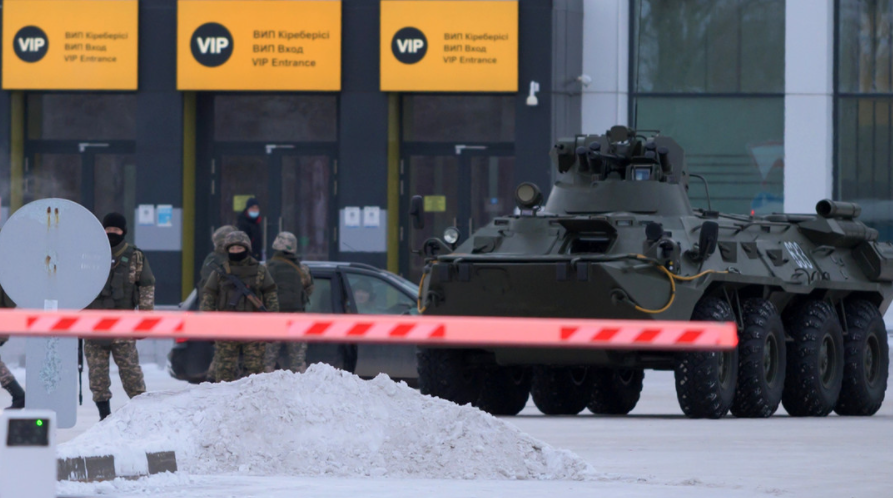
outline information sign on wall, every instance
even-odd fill
[[[138,46],[138,0],[4,0],[2,11],[3,17],[2,80],[4,89],[76,90],[137,90]]]
[[[183,90],[236,90],[339,91],[341,78],[341,2],[336,0],[178,0],[178,89]]]
[[[507,0],[477,1],[457,0],[381,0],[381,31],[380,46],[382,91],[489,92],[516,92],[518,88],[518,2]]]

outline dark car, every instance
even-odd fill
[[[308,313],[363,314],[416,314],[417,285],[393,273],[364,264],[352,263],[305,261],[314,279],[314,290],[307,308]],[[380,373],[385,373],[396,379],[404,380],[414,385],[417,378],[415,350],[413,346],[358,345],[348,344],[310,344],[307,353],[307,364],[323,362],[365,377],[373,377]],[[188,341],[175,344],[169,355],[168,372],[175,378],[195,383],[205,382],[209,364],[213,358],[214,348],[213,343],[208,341]],[[198,307],[197,291],[193,292],[178,309],[194,311]]]

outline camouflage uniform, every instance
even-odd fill
[[[282,232],[277,236],[272,247],[276,252],[266,266],[277,284],[281,312],[303,312],[313,291],[313,279],[308,267],[302,264],[296,254],[297,248],[297,239],[291,232]],[[306,358],[307,344],[295,342],[274,342],[267,345],[265,363],[265,372],[273,372],[283,350],[285,354],[285,358],[280,367],[296,372],[302,372],[306,370]]]
[[[10,371],[2,361],[0,361],[0,388],[5,388],[14,382],[15,378]]]
[[[123,242],[112,249],[113,259],[112,268],[106,284],[99,296],[89,305],[87,309],[105,309],[132,310],[138,307],[140,311],[150,311],[154,309],[155,280],[145,255],[138,249]],[[93,394],[93,400],[98,403],[110,400],[112,396],[110,389],[109,355],[113,356],[119,368],[119,374],[126,393],[131,398],[145,392],[146,388],[140,364],[135,340],[116,339],[112,340],[84,340],[84,353],[89,369],[90,388]]]
[[[228,260],[224,265],[223,271],[241,280],[260,300],[269,312],[279,311],[276,283],[265,267],[250,255],[251,249],[250,241],[245,233],[237,231],[226,235],[224,248],[228,252],[231,247],[237,245],[244,247],[249,255],[243,260],[237,262]],[[218,341],[216,344],[214,362],[215,366],[215,376],[217,381],[233,381],[239,377],[239,353],[243,356],[243,365],[246,374],[262,373],[264,365],[265,343],[253,341]],[[260,310],[232,284],[227,277],[215,272],[209,278],[203,290],[200,308],[203,312],[212,311],[256,312]]]
[[[228,261],[227,254],[224,248],[225,239],[228,234],[237,230],[233,225],[226,225],[216,229],[212,236],[212,240],[214,244],[214,250],[208,254],[204,260],[200,270],[200,281],[198,287],[199,293],[203,289],[209,278],[215,271],[215,268],[221,266]]]
[[[237,230],[237,228],[231,225],[224,225],[215,230],[212,236],[212,241],[214,246],[214,250],[208,254],[204,260],[200,270],[200,280],[197,287],[199,300],[201,298],[201,293],[209,278],[215,272],[215,268],[222,267],[228,260],[224,246],[226,235]],[[206,375],[206,379],[213,382],[215,378],[215,366],[213,358]]]

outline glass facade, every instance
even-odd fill
[[[893,240],[893,128],[890,123],[893,118],[893,53],[893,0],[839,0],[838,8],[836,124],[836,162],[837,198],[861,204],[863,210],[860,219],[880,231],[882,240]]]
[[[406,95],[403,99],[403,140],[407,142],[512,142],[515,138],[515,96],[427,95]]]
[[[28,140],[134,140],[137,134],[136,121],[137,98],[135,94],[53,93],[29,93],[27,104],[28,113],[27,126]]]
[[[696,0],[633,0],[633,37],[631,93],[632,98],[631,123],[639,130],[656,130],[677,140],[685,150],[689,173],[704,175],[709,182],[713,210],[744,214],[766,214],[783,210],[784,133],[784,78],[785,4],[783,0],[720,0],[708,2]],[[707,208],[703,187],[692,181],[691,196],[694,207]]]
[[[447,227],[457,227],[460,232],[460,242],[496,217],[511,213],[514,208],[513,197],[517,162],[514,151],[516,135],[516,95],[466,95],[408,94],[401,97],[401,127],[402,145],[401,180],[402,226],[407,241],[402,253],[401,274],[413,281],[419,281],[425,263],[423,259],[412,255],[406,248],[420,248],[428,238],[440,236]],[[418,194],[424,198],[423,215],[426,226],[422,229],[410,229],[408,210],[410,197]]]
[[[288,95],[216,95],[214,101],[214,137],[216,141],[273,142],[333,142],[337,140],[337,97],[330,95],[326,96]]]

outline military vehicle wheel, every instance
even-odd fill
[[[841,390],[844,368],[843,334],[838,314],[830,304],[822,301],[810,301],[795,309],[787,319],[785,328],[794,341],[787,347],[787,369],[782,404],[791,416],[827,416],[837,404]]]
[[[845,321],[849,330],[844,340],[844,372],[841,392],[834,411],[840,415],[861,416],[870,416],[878,411],[884,401],[889,369],[889,352],[888,339],[883,317],[877,308],[868,301],[860,300],[845,301]]]
[[[533,370],[531,393],[534,403],[541,412],[547,415],[575,415],[581,412],[586,406],[590,398],[592,387],[592,378],[589,367],[558,367],[536,366]]]
[[[587,406],[592,413],[610,415],[626,415],[637,405],[643,387],[644,371],[640,369],[620,369],[590,368],[590,374],[593,379],[593,387],[591,396]]]
[[[526,405],[530,395],[532,377],[529,368],[514,367],[490,366],[484,369],[483,378],[483,383],[478,400],[472,404],[493,415],[517,415]]]
[[[676,356],[675,374],[677,398],[685,415],[691,418],[705,418],[718,419],[726,415],[734,401],[738,370],[738,355],[737,350],[722,352],[703,352],[681,353]],[[718,298],[708,296],[703,298],[696,304],[692,317],[692,321],[706,321],[735,322],[735,316],[728,303]]]
[[[762,299],[749,299],[743,304],[743,329],[739,331],[738,359],[738,376],[736,393],[731,409],[732,414],[740,418],[752,418],[769,417],[774,414],[780,404],[783,392],[786,367],[786,344],[783,324],[775,306],[769,301]]]
[[[441,398],[462,405],[476,402],[480,393],[482,382],[481,369],[467,365],[464,358],[465,352],[461,350],[445,349],[426,349],[420,348],[417,353],[420,393]]]

